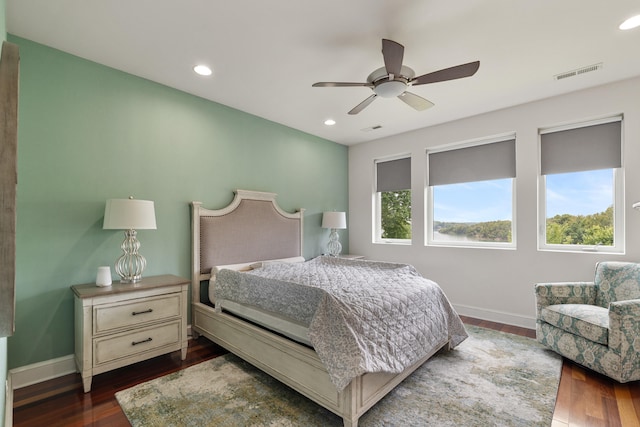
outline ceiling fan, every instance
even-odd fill
[[[415,77],[415,72],[410,68],[402,64],[404,52],[404,46],[392,40],[382,39],[382,52],[385,66],[374,71],[367,77],[367,82],[363,83],[335,82],[319,82],[312,85],[314,87],[357,87],[362,86],[371,88],[375,92],[347,113],[353,115],[357,114],[369,105],[379,96],[385,98],[396,97],[415,109],[421,111],[434,106],[431,102],[417,95],[407,91],[410,86],[414,86],[451,80],[473,76],[479,68],[480,62],[476,61],[440,70]]]

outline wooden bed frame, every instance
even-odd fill
[[[360,416],[373,406],[397,385],[448,343],[444,342],[433,351],[400,374],[378,373],[367,373],[355,378],[343,391],[338,391],[331,381],[326,369],[313,349],[283,337],[224,312],[216,313],[211,305],[201,302],[201,282],[210,280],[212,267],[222,265],[233,265],[238,269],[257,261],[301,256],[303,251],[303,208],[295,213],[286,213],[275,202],[277,194],[242,190],[236,190],[235,197],[229,206],[218,210],[209,210],[202,207],[200,202],[192,202],[193,269],[192,274],[192,330],[195,338],[201,334],[341,417],[345,427],[356,427]]]

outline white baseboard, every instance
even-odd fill
[[[74,354],[66,356],[16,368],[9,371],[12,383],[13,389],[17,389],[45,381],[76,372],[76,368]]]
[[[5,414],[4,427],[12,427],[12,423],[13,421],[12,417],[13,413],[13,389],[12,384],[11,375],[7,375],[6,385],[5,390]]]
[[[535,325],[536,321],[534,318],[515,314],[496,310],[491,310],[470,306],[458,304],[453,304],[457,312],[462,315],[479,319],[497,322],[531,329],[535,329]]]

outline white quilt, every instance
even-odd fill
[[[243,273],[224,269],[217,274],[215,293],[216,297],[279,312],[309,327],[309,336],[315,350],[327,369],[338,390],[342,390],[354,378],[366,372],[382,372],[399,373],[447,341],[454,348],[467,337],[463,324],[440,287],[435,283],[422,277],[411,265],[325,257],[320,257],[307,262],[295,264],[271,263],[252,271]]]

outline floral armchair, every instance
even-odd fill
[[[538,341],[568,359],[623,383],[640,379],[640,264],[627,262],[601,262],[596,265],[594,282],[556,283],[543,283],[534,285],[537,309],[536,334]]]

